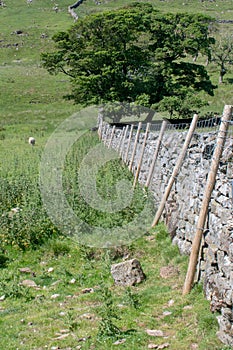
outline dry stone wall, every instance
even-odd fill
[[[233,347],[233,214],[233,200],[232,196],[233,180],[233,136],[229,135],[226,141],[209,207],[207,220],[205,225],[196,279],[202,279],[206,297],[210,302],[211,312],[218,311],[219,330],[218,335],[222,342]],[[182,254],[189,254],[194,236],[207,178],[216,141],[216,131],[206,133],[195,133],[193,137],[184,162],[180,172],[176,179],[169,197],[163,214],[163,218],[171,235],[174,244],[177,244]],[[182,148],[187,132],[167,132],[164,136],[157,160],[151,185],[151,190],[154,195],[155,201],[158,205],[160,201]],[[158,133],[149,133],[139,177],[140,184],[145,184],[153,158],[154,152],[158,139]],[[132,171],[136,171],[138,160],[140,156],[144,135],[141,132]],[[123,130],[116,130],[112,142],[112,147],[118,149]],[[132,140],[127,161],[130,161],[133,148],[134,139]],[[109,138],[111,128],[103,135],[103,139]],[[124,154],[128,142],[126,136],[125,143],[122,148]]]

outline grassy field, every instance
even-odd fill
[[[193,349],[212,350],[229,349],[221,344],[216,337],[217,326],[216,315],[209,312],[209,302],[204,299],[201,286],[196,286],[190,295],[182,297],[182,286],[187,264],[187,257],[180,257],[177,247],[172,246],[164,228],[160,226],[156,231],[156,237],[152,237],[148,234],[136,241],[128,247],[110,250],[95,250],[74,244],[68,239],[55,239],[31,252],[17,253],[13,250],[8,250],[4,263],[1,255],[0,284],[0,297],[5,300],[0,302],[0,325],[1,329],[0,348],[8,350],[17,349],[113,349],[117,347],[121,349],[139,349],[156,348],[155,345],[171,349]],[[109,272],[110,264],[122,260],[123,256],[138,258],[147,277],[146,281],[136,287],[122,287],[114,286]],[[176,267],[173,273],[165,279],[160,276],[160,269],[167,265]],[[160,337],[148,334],[148,330],[159,330]],[[33,287],[23,286],[26,279],[35,282]],[[123,344],[116,346],[118,340]]]
[[[40,162],[47,140],[59,124],[81,108],[62,98],[70,89],[69,81],[64,75],[50,76],[41,66],[39,53],[53,49],[52,35],[58,31],[67,29],[74,23],[67,11],[70,1],[33,0],[30,6],[26,0],[4,0],[5,6],[0,7],[1,26],[0,39],[0,245],[0,349],[8,350],[23,349],[116,349],[144,349],[156,347],[174,349],[190,349],[217,350],[226,349],[216,337],[217,325],[216,315],[209,312],[209,302],[205,300],[201,286],[196,286],[190,295],[182,297],[181,293],[187,266],[187,257],[180,257],[177,248],[172,245],[164,227],[159,225],[154,232],[147,232],[129,245],[114,249],[95,249],[86,247],[66,237],[61,236],[57,227],[49,220],[41,201],[38,183]],[[64,185],[67,190],[67,199],[78,212],[84,210],[90,224],[99,219],[99,225],[130,221],[135,213],[144,205],[145,193],[138,187],[131,208],[115,217],[99,215],[96,211],[88,211],[80,197],[76,195],[76,179],[74,175],[79,164],[71,162],[68,156],[64,176]],[[232,1],[173,0],[169,1],[150,1],[161,11],[175,11],[203,12],[220,19],[232,19]],[[114,286],[110,273],[110,264],[121,260],[125,257],[139,258],[147,278],[143,283],[135,287],[125,288]],[[233,70],[226,75],[225,83],[218,87],[214,97],[209,99],[210,105],[203,112],[222,112],[224,104],[232,104],[232,88]],[[99,178],[111,183],[110,190],[100,183],[99,190],[106,199],[113,196],[112,190],[121,173],[131,182],[133,178],[122,165],[114,163],[111,167],[102,168]],[[93,12],[119,7],[132,1],[105,1],[97,5],[92,1],[86,0],[78,10],[79,17]],[[87,132],[83,140],[77,146],[76,159],[82,158],[90,148],[99,143],[96,134]],[[160,268],[168,265],[178,267],[168,279],[160,277]],[[208,69],[214,83],[218,82],[218,75],[214,66],[210,65]],[[163,331],[158,338],[147,334],[147,329]],[[28,145],[28,136],[34,136],[36,140],[35,148]],[[25,280],[35,281],[33,288],[23,285]],[[11,209],[18,207],[20,211],[13,216]],[[222,31],[228,30],[228,24],[220,26]],[[58,13],[52,9],[58,3]],[[26,267],[30,269],[25,272],[19,270]],[[113,344],[121,339],[122,344]],[[73,178],[75,186],[71,186]]]
[[[52,35],[58,31],[67,29],[73,24],[73,20],[67,11],[69,1],[59,1],[58,12],[53,11],[56,1],[36,0],[29,6],[25,0],[13,1],[4,1],[6,7],[0,7],[1,21],[0,48],[0,123],[21,123],[36,119],[42,119],[43,126],[43,118],[62,120],[78,108],[61,98],[70,90],[69,82],[65,76],[51,76],[40,67],[40,53],[53,49]],[[177,11],[200,12],[210,15],[217,19],[229,20],[233,18],[232,4],[230,0],[212,2],[208,1],[191,0],[161,1],[151,1],[155,7],[162,11]],[[231,66],[225,78],[225,82],[216,89],[214,97],[209,97],[209,106],[204,109],[202,113],[222,113],[224,104],[232,104],[232,87],[233,71]],[[119,7],[133,1],[104,1],[97,5],[92,1],[87,0],[78,8],[77,13],[81,17],[93,12]],[[216,67],[210,64],[208,70],[214,84],[218,84],[218,73]],[[233,24],[219,24],[220,34],[231,29]]]

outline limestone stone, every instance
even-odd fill
[[[33,288],[37,287],[37,284],[32,280],[24,280],[19,284],[24,286],[27,287],[33,287]]]
[[[19,271],[22,273],[30,274],[34,272],[28,267],[22,267],[24,268],[19,268]]]
[[[171,278],[179,275],[179,270],[174,266],[163,266],[165,267],[161,267],[160,272],[160,276],[165,279]]]
[[[116,285],[127,286],[131,286],[139,283],[143,281],[146,277],[142,269],[140,262],[136,259],[132,259],[117,264],[113,264],[111,267],[111,273],[113,278]]]

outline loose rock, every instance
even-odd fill
[[[163,331],[161,330],[153,330],[147,329],[146,332],[148,335],[156,337],[163,337],[164,335]]]
[[[171,278],[179,275],[179,271],[178,268],[177,268],[173,266],[165,266],[167,267],[162,267],[160,270],[160,276],[165,279]]]
[[[19,284],[27,287],[35,287],[33,288],[37,287],[37,285],[33,280],[24,280]]]
[[[132,260],[128,260],[121,263],[115,264],[111,266],[111,273],[113,278],[116,285],[127,286],[132,286],[139,283],[143,281],[146,277],[142,269],[140,262],[136,259],[130,259]]]

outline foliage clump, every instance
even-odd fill
[[[23,250],[30,248],[35,248],[48,239],[57,235],[58,231],[49,218],[41,202],[40,193],[38,186],[37,179],[33,181],[25,175],[26,176],[21,175],[20,177],[16,175],[14,179],[5,179],[1,178],[1,199],[0,212],[1,218],[0,227],[1,231],[0,236],[1,247],[9,245],[17,247]]]
[[[164,102],[176,98],[172,110],[186,114],[195,108],[199,108],[205,104],[198,94],[202,91],[212,96],[214,87],[204,66],[192,61],[200,54],[209,59],[211,54],[211,45],[215,41],[209,34],[209,25],[212,20],[210,17],[200,14],[176,13],[160,13],[147,3],[135,3],[123,8],[90,15],[80,20],[66,32],[60,32],[53,36],[57,51],[42,54],[42,64],[51,74],[64,73],[71,78],[73,93],[67,97],[80,104],[87,105],[118,101],[123,102],[132,102],[147,107],[164,108]],[[188,111],[180,109],[181,103],[187,97],[191,106]]]

